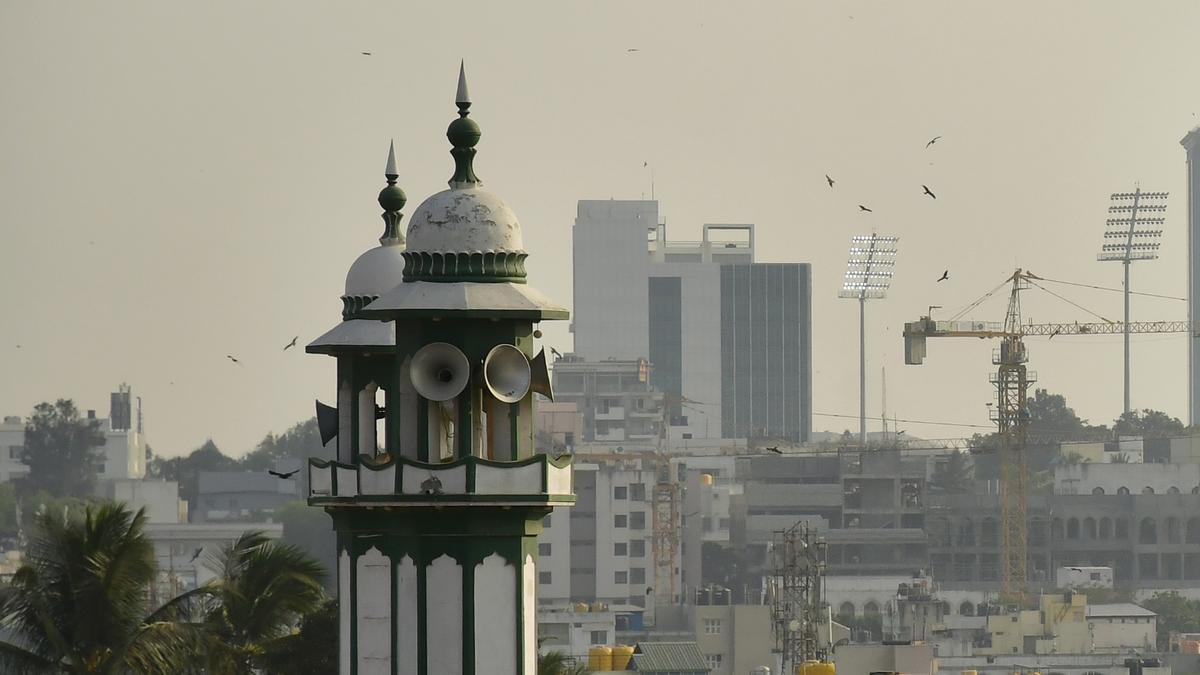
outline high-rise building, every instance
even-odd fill
[[[653,365],[651,383],[666,395],[666,405],[671,406],[671,437],[716,438],[769,437],[805,441],[811,430],[811,271],[808,263],[755,263],[753,224],[705,224],[701,241],[670,241],[664,224],[659,221],[657,201],[580,201],[574,226],[574,324],[575,353],[590,361],[648,359]]]
[[[1200,126],[1190,131],[1181,141],[1187,153],[1188,174],[1187,178],[1188,194],[1187,208],[1188,224],[1188,321],[1193,322],[1200,321]],[[1189,426],[1200,424],[1200,333],[1194,332],[1189,340],[1188,387],[1189,404],[1188,413]]]

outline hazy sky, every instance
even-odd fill
[[[906,418],[987,425],[991,342],[931,340],[926,366],[903,366],[901,329],[932,304],[961,308],[1021,266],[1045,277],[1119,287],[1120,264],[1096,262],[1110,192],[1142,188],[1173,193],[1161,258],[1134,267],[1134,289],[1183,296],[1186,281],[1185,162],[1179,139],[1200,121],[1200,2],[1039,2],[598,2],[458,3],[336,2],[72,3],[7,0],[0,4],[0,294],[0,413],[26,415],[37,401],[71,396],[84,408],[107,409],[107,393],[125,380],[143,397],[149,441],[161,455],[184,454],[210,437],[232,455],[312,414],[313,397],[333,400],[333,359],[280,349],[297,333],[304,343],[338,322],[345,270],[383,231],[377,203],[388,140],[394,138],[409,215],[423,198],[443,188],[453,169],[446,139],[459,60],[465,58],[482,137],[476,169],[488,188],[507,198],[523,224],[533,284],[565,306],[571,302],[571,227],[578,199],[649,197],[649,161],[672,238],[696,239],[704,222],[754,222],[761,261],[811,261],[814,281],[813,406],[818,413],[857,414],[857,306],[837,297],[849,235],[876,229],[901,236],[897,276],[890,298],[870,304],[870,409],[880,409],[879,368],[888,367],[888,412]],[[1107,423],[1121,411],[1120,336],[1033,340],[1030,367],[1084,417]],[[1184,335],[1136,337],[1133,404],[1186,415]],[[1025,297],[1026,316],[1041,321],[1085,319],[1087,314],[1036,290]],[[1119,320],[1120,294],[1059,287],[1069,299]],[[1182,301],[1136,299],[1135,319],[1186,319]],[[911,433],[933,438],[968,435],[977,429],[900,424]],[[567,351],[565,322],[545,327],[547,342]],[[999,298],[970,316],[999,321],[1005,308]],[[841,431],[855,421],[817,416],[813,428]]]

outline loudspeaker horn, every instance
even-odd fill
[[[316,416],[320,437],[324,446],[337,436],[339,426],[337,409],[324,404],[316,399]]]
[[[523,399],[530,390],[532,375],[529,361],[521,351],[512,345],[502,344],[491,349],[484,361],[483,374],[486,387],[495,398],[506,403],[515,403]]]
[[[554,399],[552,384],[548,370],[545,349],[542,349],[539,353],[530,363],[532,380],[530,386],[531,391],[541,394],[551,401],[555,400]]]
[[[416,392],[430,401],[447,401],[454,398],[465,389],[469,380],[470,364],[465,354],[457,348],[447,343],[437,342],[424,346],[413,355],[410,370],[410,379]]]

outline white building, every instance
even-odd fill
[[[25,424],[23,418],[16,416],[5,416],[0,427],[0,482],[7,482],[28,474],[29,468],[21,462],[20,458],[24,444],[24,432]]]
[[[583,603],[561,607],[541,607],[537,613],[539,653],[543,655],[553,652],[560,652],[581,661],[586,661],[590,647],[600,645],[612,645],[615,641],[616,631],[615,614],[607,609],[592,611],[590,606]]]
[[[1082,463],[1057,466],[1055,470],[1055,493],[1060,495],[1149,494],[1188,494],[1200,491],[1200,464],[1164,464]]]
[[[1055,586],[1060,589],[1073,588],[1113,588],[1113,568],[1103,566],[1072,566],[1056,568]]]
[[[1156,647],[1156,613],[1131,603],[1117,603],[1113,604],[1089,604],[1086,611],[1086,617],[1093,641],[1093,653],[1127,653],[1131,650],[1142,653],[1154,651]]]
[[[704,224],[701,241],[669,241],[655,201],[579,201],[574,228],[574,352],[590,361],[647,359],[655,365],[651,384],[669,396],[685,398],[671,410],[671,439],[770,437],[806,441],[811,431],[811,273],[808,264],[754,263],[754,225]]]

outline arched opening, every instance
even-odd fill
[[[382,387],[378,387],[375,393],[375,409],[373,413],[376,417],[376,430],[375,434],[376,444],[376,454],[382,454],[387,452],[386,415],[382,414],[386,409],[386,392]]]
[[[1103,487],[1101,487],[1097,486],[1092,489],[1092,494],[1095,495],[1104,495],[1105,491]]]
[[[1150,495],[1155,494],[1155,491],[1153,487],[1149,486],[1145,486],[1142,490],[1142,494],[1146,494]]]
[[[1046,545],[1047,541],[1046,542],[1048,523],[1045,519],[1034,518],[1029,521],[1028,537],[1029,545],[1035,547],[1041,547]]]
[[[1129,538],[1129,524],[1127,520],[1123,518],[1117,518],[1114,522],[1114,538],[1120,540],[1124,540]]]
[[[1097,538],[1097,523],[1094,517],[1084,517],[1083,524],[1083,537],[1086,539],[1092,540]]]
[[[1056,517],[1051,522],[1051,541],[1061,541],[1063,537],[1063,524],[1062,519]]]
[[[1079,539],[1079,519],[1072,517],[1066,521],[1066,538],[1070,540]]]
[[[879,617],[880,612],[878,604],[873,601],[868,601],[863,607],[863,616],[867,618]]]
[[[941,601],[940,606],[942,616],[949,616],[951,613],[951,607],[949,601]]]
[[[1171,516],[1166,518],[1165,524],[1167,544],[1177,544],[1181,542],[1181,537],[1179,521],[1177,517]]]
[[[1168,489],[1167,494],[1180,494],[1180,489],[1176,486],[1172,486]]]
[[[1112,538],[1112,520],[1108,517],[1102,517],[1099,522],[1099,528],[1098,535],[1100,539],[1105,540]]]
[[[975,533],[973,521],[969,518],[963,518],[960,524],[959,531],[958,544],[962,546],[975,546]]]
[[[1118,488],[1117,493],[1119,495],[1130,495],[1130,491],[1127,487],[1123,486],[1122,486]]]
[[[1154,544],[1158,543],[1157,528],[1156,522],[1151,518],[1148,517],[1141,520],[1139,526],[1139,544]]]
[[[1192,517],[1187,520],[1186,527],[1186,543],[1191,544],[1200,544],[1200,518]]]
[[[852,602],[842,602],[839,607],[838,614],[839,620],[843,621],[843,622],[855,619],[855,607]]]
[[[958,613],[963,616],[975,616],[975,608],[973,604],[969,601],[963,601],[959,606]]]
[[[1191,492],[1193,493],[1191,494],[1200,494],[1200,485],[1197,486],[1192,488]]]
[[[996,546],[998,543],[998,525],[996,519],[989,517],[985,517],[981,523],[980,533],[981,545],[986,546]]]

